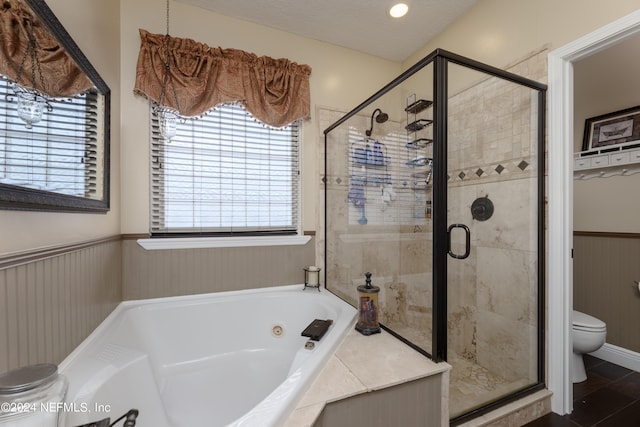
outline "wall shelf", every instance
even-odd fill
[[[428,119],[419,119],[405,126],[405,129],[410,132],[416,132],[423,129],[432,124],[432,120]]]
[[[630,175],[640,172],[640,141],[632,141],[627,143],[618,145],[614,147],[606,147],[579,152],[574,154],[574,179],[589,179],[599,177],[607,177],[621,175]]]
[[[405,109],[405,111],[410,114],[416,114],[424,110],[429,107],[433,104],[433,102],[429,100],[419,99],[408,105]]]
[[[432,139],[424,138],[419,138],[417,139],[407,143],[406,146],[407,149],[417,150],[418,149],[423,149],[433,142]]]
[[[405,98],[407,105],[405,109],[407,125],[406,126],[408,142],[404,145],[407,151],[407,158],[405,165],[413,171],[410,173],[411,179],[403,183],[413,191],[414,212],[413,217],[417,219],[431,218],[431,196],[429,186],[432,174],[433,162],[432,156],[433,150],[433,119],[433,113],[431,109],[433,101],[420,98],[414,93]]]

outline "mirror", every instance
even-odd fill
[[[3,0],[0,4],[3,15],[0,43],[10,36],[19,35],[7,45],[17,52],[14,58],[0,57],[3,66],[0,70],[0,209],[106,213],[109,209],[109,189],[110,89],[72,39],[44,0]],[[85,81],[81,93],[67,94],[64,80],[72,74]],[[43,93],[47,94],[44,105],[34,106],[33,101]],[[25,91],[32,98],[25,103],[20,99]],[[0,55],[9,55],[10,49],[2,49]],[[42,117],[32,116],[43,109]],[[68,63],[59,65],[60,58]]]

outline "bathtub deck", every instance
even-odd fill
[[[347,335],[314,382],[302,398],[284,427],[311,427],[323,410],[326,404],[376,390],[380,390],[414,380],[435,375],[443,375],[441,395],[442,407],[442,427],[449,425],[448,406],[448,372],[451,367],[446,363],[435,363],[412,349],[385,331],[379,334],[364,336],[352,329]]]

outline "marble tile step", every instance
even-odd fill
[[[544,389],[511,403],[510,403],[495,410],[463,424],[458,425],[457,427],[507,427],[522,426],[551,412],[551,391]]]

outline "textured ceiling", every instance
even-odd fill
[[[479,0],[404,0],[409,6],[409,12],[405,17],[398,19],[391,18],[388,14],[388,9],[396,2],[392,0],[221,0],[177,0],[183,3],[200,7],[227,16],[256,23],[273,28],[352,49],[398,62],[404,60],[421,48],[431,39],[473,6]]]

